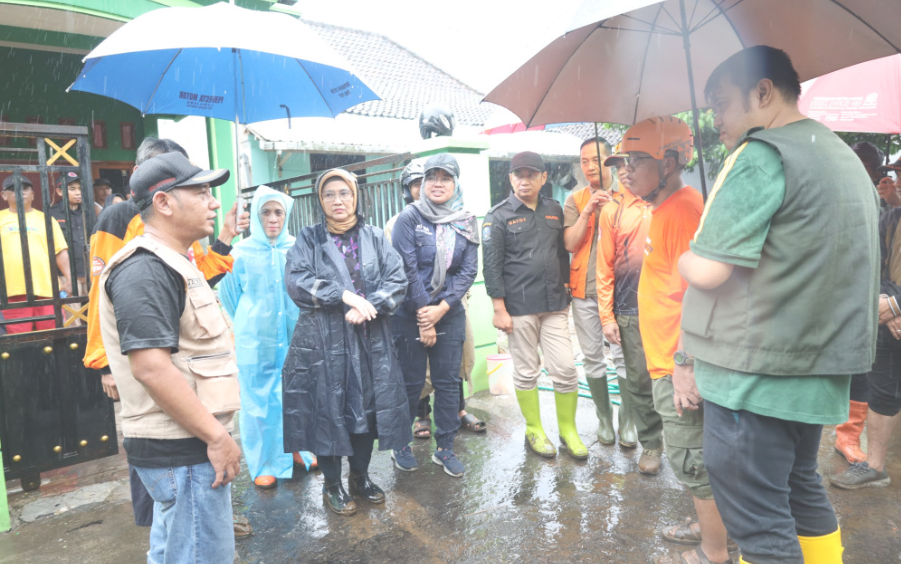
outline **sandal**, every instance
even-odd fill
[[[691,518],[687,518],[682,525],[677,525],[667,529],[662,530],[661,533],[664,539],[677,544],[688,545],[700,544],[701,540],[700,524],[696,521],[692,521]],[[727,537],[727,550],[731,552],[738,549],[737,544],[729,537]]]
[[[661,531],[662,537],[666,540],[677,544],[688,545],[695,545],[700,543],[702,539],[699,523],[688,518],[683,523]]]
[[[715,563],[710,560],[702,550],[699,545],[691,551],[678,555],[678,560],[673,558],[671,555],[657,556],[652,558],[652,564],[734,564],[731,558],[721,563]]]
[[[414,422],[413,431],[413,436],[418,439],[429,439],[431,436],[431,419],[427,417],[418,419]]]
[[[487,424],[483,421],[479,419],[471,413],[468,413],[460,419],[462,428],[475,433],[481,433],[487,431]]]

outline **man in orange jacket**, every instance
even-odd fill
[[[599,222],[601,211],[611,199],[611,195],[618,187],[611,168],[602,165],[611,152],[610,144],[602,138],[584,140],[580,149],[580,167],[589,184],[569,195],[564,204],[564,244],[572,256],[570,267],[570,286],[573,299],[572,312],[582,354],[586,380],[590,388],[598,419],[597,438],[602,445],[613,445],[616,439],[612,418],[612,409],[608,394],[606,354],[601,321],[598,308],[599,282],[597,276],[598,240],[608,235],[600,233]],[[622,402],[619,412],[620,445],[633,449],[636,445],[635,427],[629,415],[625,386],[621,384]],[[622,350],[619,344],[611,342],[611,352],[619,372],[622,368]]]
[[[616,154],[604,159],[604,167],[616,167],[621,187],[602,211],[599,221],[597,272],[598,304],[604,335],[612,347],[621,347],[625,365],[626,377],[619,380],[622,403],[620,413],[626,412],[626,419],[635,425],[637,438],[643,449],[638,462],[638,469],[641,474],[654,475],[659,473],[662,450],[662,421],[654,406],[652,383],[648,370],[642,337],[639,328],[637,289],[651,217],[651,208],[649,204],[632,193],[625,180],[627,173],[624,154]],[[620,421],[621,437],[624,429],[622,417]]]
[[[88,338],[84,360],[84,365],[88,368],[100,371],[104,390],[111,399],[118,400],[119,396],[109,365],[107,354],[102,341],[99,319],[100,275],[110,258],[130,241],[144,232],[144,224],[140,216],[138,207],[129,200],[114,205],[107,209],[98,220],[91,238],[91,284],[88,309]],[[241,220],[237,221],[237,204],[226,214],[224,225],[217,240],[205,254],[200,242],[195,242],[189,252],[189,257],[204,274],[212,287],[226,274],[231,271],[233,260],[229,255],[232,240],[249,225],[249,212],[242,213]],[[140,526],[151,526],[153,501],[130,467],[133,506],[136,524]],[[137,150],[136,168],[147,159],[168,152],[179,152],[187,157],[186,151],[174,141],[147,137]]]

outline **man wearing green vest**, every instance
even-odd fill
[[[673,378],[676,411],[697,409],[703,397],[705,411],[703,453],[714,496],[730,536],[738,543],[746,564],[839,564],[843,550],[836,518],[817,471],[817,456],[823,425],[843,423],[848,417],[850,374],[867,372],[875,359],[879,264],[877,193],[858,158],[832,131],[798,112],[799,78],[785,52],[759,45],[734,54],[712,72],[705,89],[721,139],[731,151],[712,190],[690,249],[681,257],[678,268],[690,285],[683,303],[682,344]]]

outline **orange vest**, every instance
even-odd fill
[[[570,263],[570,285],[572,297],[584,299],[586,286],[587,275],[589,268],[595,268],[595,265],[589,265],[591,242],[596,235],[596,219],[597,213],[590,215],[587,231],[587,237],[583,239],[583,243],[572,255]],[[580,214],[591,198],[590,186],[587,186],[572,194],[573,200]]]

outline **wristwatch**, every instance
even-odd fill
[[[676,365],[683,366],[693,366],[694,362],[694,357],[690,356],[688,353],[683,350],[678,350],[673,354],[673,359]]]

